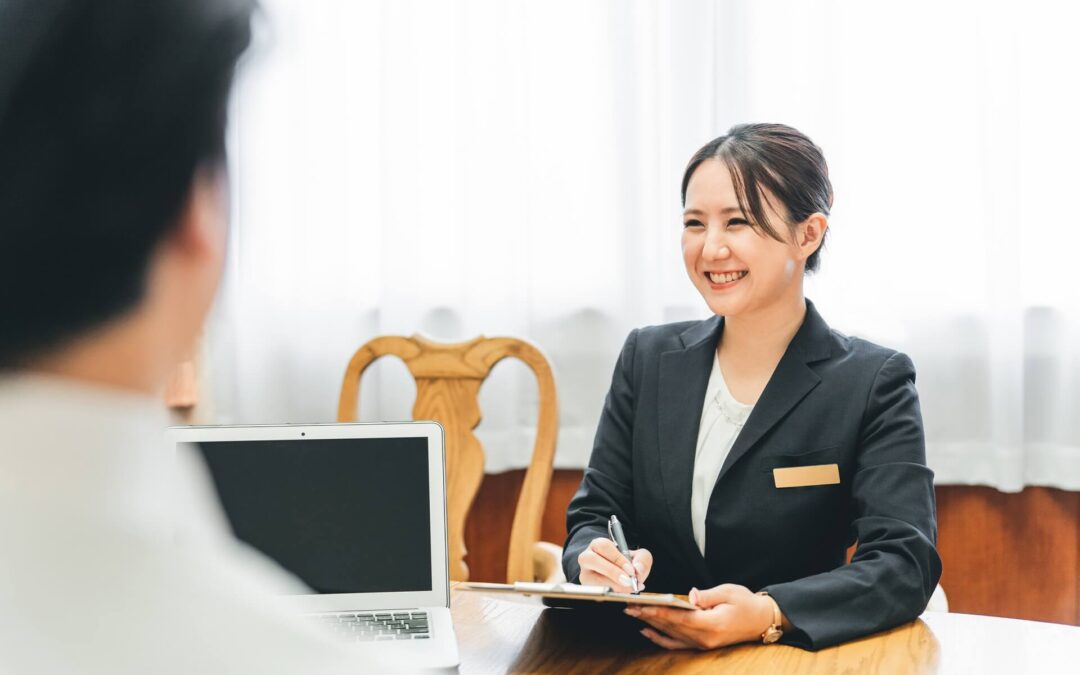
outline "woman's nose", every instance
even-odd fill
[[[724,259],[730,256],[730,249],[723,240],[722,236],[713,235],[707,237],[703,252],[704,257],[710,259]]]

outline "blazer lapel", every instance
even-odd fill
[[[696,325],[681,335],[685,348],[662,353],[660,357],[659,392],[659,447],[663,455],[660,464],[664,495],[679,539],[698,576],[703,579],[709,579],[709,571],[694,540],[690,512],[690,504],[697,438],[707,385],[718,340],[722,331],[723,321],[721,317],[713,317]]]
[[[793,338],[767,385],[732,447],[717,478],[718,484],[734,464],[748,452],[751,448],[812,390],[820,383],[820,377],[807,365],[831,356],[831,332],[810,301],[806,301],[807,312],[802,325]]]

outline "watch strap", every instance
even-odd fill
[[[762,642],[765,644],[771,644],[777,642],[783,634],[782,625],[782,614],[778,605],[774,599],[765,591],[759,591],[757,594],[768,598],[772,607],[773,613],[773,618],[772,623],[761,635]]]

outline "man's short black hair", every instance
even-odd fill
[[[148,263],[156,246],[176,223],[198,169],[223,160],[226,114],[235,65],[250,41],[254,0],[0,0],[0,368],[13,368],[131,310],[143,296]]]

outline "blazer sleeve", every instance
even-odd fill
[[[635,406],[633,380],[633,366],[638,332],[636,328],[627,338],[616,364],[610,389],[605,399],[588,466],[585,470],[581,485],[569,505],[567,515],[567,539],[564,546],[563,566],[567,581],[574,583],[579,582],[580,570],[577,559],[595,537],[608,536],[607,524],[611,515],[616,515],[624,527],[628,540],[632,542],[636,540],[636,528],[631,515],[633,511],[632,442]]]
[[[851,537],[859,542],[851,563],[832,571],[766,587],[794,628],[782,638],[788,644],[814,650],[912,621],[924,610],[938,582],[942,567],[936,547],[936,511],[932,471],[926,466],[924,433],[916,389],[914,365],[906,355],[894,352],[880,368],[871,387],[860,432],[860,445],[852,481],[851,506]]]

